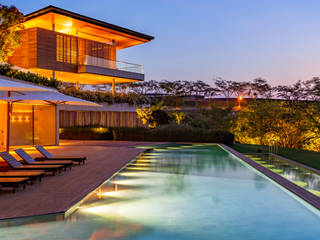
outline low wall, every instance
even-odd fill
[[[136,127],[143,126],[141,122],[137,117],[136,112],[121,112],[107,111],[109,112],[101,111],[74,111],[60,110],[59,117],[59,128],[68,127],[84,126],[93,125],[97,125],[107,127]]]

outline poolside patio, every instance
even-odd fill
[[[64,172],[57,176],[48,176],[43,179],[41,183],[36,183],[31,186],[29,184],[25,190],[22,189],[14,194],[10,192],[0,191],[0,219],[12,218],[65,212],[89,193],[110,177],[127,163],[140,153],[144,151],[143,149],[133,148],[133,146],[156,144],[157,143],[137,142],[93,141],[61,141],[61,146],[57,147],[48,147],[48,150],[55,156],[61,156],[65,155],[72,156],[87,156],[86,164],[79,166],[75,164],[71,171]],[[34,157],[38,157],[41,155],[31,149],[27,151]]]

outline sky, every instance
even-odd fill
[[[264,78],[272,85],[291,84],[299,80],[307,80],[320,74],[320,0],[134,0],[58,0],[54,1],[40,0],[1,0],[1,4],[8,5],[15,5],[22,13],[26,14],[49,5],[53,5],[71,11],[150,35],[156,38],[151,42],[118,51],[118,60],[145,65],[145,80],[202,80],[210,84],[218,77],[234,81],[250,81],[258,77]]]

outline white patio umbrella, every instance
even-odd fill
[[[11,79],[7,77],[3,76],[0,76],[0,91],[28,91],[51,92],[55,92],[56,90],[52,88],[38,86],[38,85],[21,81],[22,80]]]
[[[42,104],[46,103],[53,104],[63,104],[74,105],[95,106],[101,106],[99,104],[81,99],[65,95],[58,92],[42,92],[40,93],[28,94],[24,95],[20,95],[4,98],[0,100],[4,101],[13,102],[18,102],[34,104]]]

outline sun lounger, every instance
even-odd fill
[[[45,174],[45,171],[39,170],[41,171],[32,171],[34,170],[29,171],[25,171],[19,170],[20,171],[10,170],[10,171],[0,172],[0,178],[10,178],[15,177],[13,178],[20,177],[29,177],[31,180],[31,184],[34,180],[38,179],[40,183]]]
[[[23,184],[23,187],[24,189],[27,183],[30,179],[28,178],[0,178],[0,185],[3,187],[11,187],[13,188],[13,192],[15,192],[16,188],[18,188],[20,184]]]
[[[60,173],[62,169],[66,168],[62,165],[24,165],[17,160],[11,155],[7,152],[6,151],[4,152],[0,152],[0,157],[6,161],[10,166],[11,167],[15,169],[13,170],[43,170],[47,172],[51,172],[54,176],[57,171]]]
[[[41,153],[44,158],[36,158],[36,160],[44,160],[42,159],[49,160],[71,160],[79,163],[79,166],[82,162],[84,165],[86,158],[87,157],[62,157],[56,158],[51,155],[45,148],[39,145],[34,147]]]
[[[69,167],[71,170],[72,164],[73,166],[73,161],[69,160],[57,161],[37,161],[34,159],[27,153],[22,149],[17,149],[15,150],[14,150],[27,164],[36,165],[64,165],[65,167]]]

